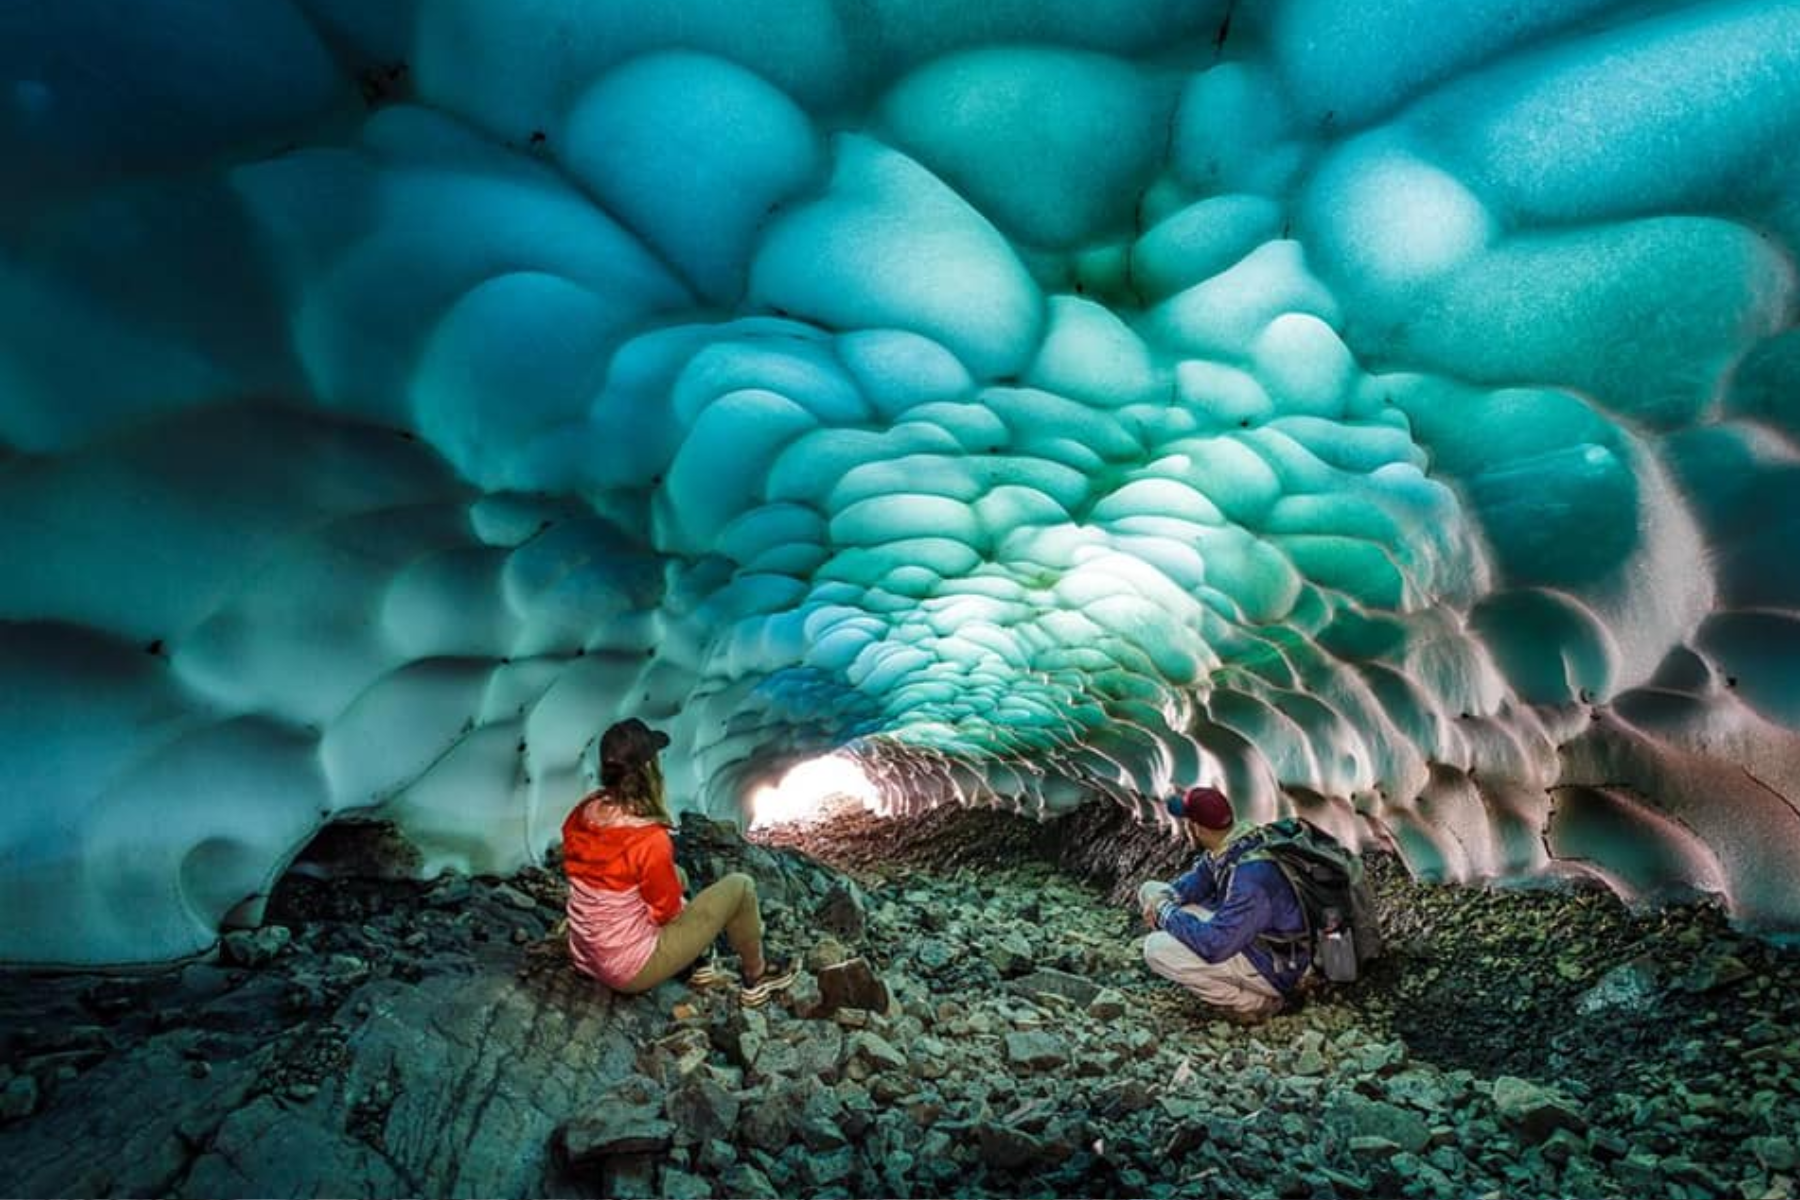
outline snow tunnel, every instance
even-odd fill
[[[676,807],[748,821],[755,797],[809,758],[855,763],[882,812],[987,804],[1052,819],[1101,803],[1156,821],[1155,798],[1178,784],[1219,783],[1258,817],[1297,809],[1444,882],[1596,877],[1633,899],[1711,892],[1749,929],[1800,932],[1800,338],[1796,323],[1800,117],[1800,8],[1744,2],[1062,0],[628,3],[290,0],[132,5],[66,0],[0,7],[0,961],[83,965],[168,960],[208,948],[323,827],[347,818],[391,823],[418,849],[417,870],[507,871],[542,859],[590,771],[596,733],[626,715],[665,729]]]

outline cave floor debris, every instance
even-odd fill
[[[825,1005],[816,974],[766,1009],[740,1010],[728,989],[694,990],[675,980],[640,998],[615,998],[570,972],[555,935],[563,888],[554,870],[426,883],[287,879],[261,932],[234,936],[218,961],[129,973],[8,972],[0,976],[0,1195],[1173,1196],[1788,1196],[1794,1189],[1800,1120],[1800,954],[1735,934],[1706,903],[1635,915],[1601,891],[1498,891],[1426,887],[1375,860],[1391,952],[1373,976],[1248,1030],[1215,1021],[1137,962],[1135,914],[1108,897],[1118,866],[1173,865],[1165,846],[1085,831],[1080,862],[1035,822],[990,812],[942,812],[902,824],[853,814],[744,841],[725,825],[685,821],[679,854],[697,881],[739,868],[757,876],[774,941],[807,953],[815,972],[862,956],[893,999],[886,1012]]]

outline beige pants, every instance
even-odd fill
[[[1160,931],[1150,934],[1143,943],[1143,958],[1153,972],[1182,986],[1211,1007],[1252,1017],[1266,1016],[1280,1006],[1281,994],[1242,953],[1219,963],[1209,963],[1169,933]],[[1140,908],[1153,908],[1171,892],[1168,883],[1149,881],[1139,891]],[[1185,905],[1183,911],[1208,920],[1212,912],[1198,905]]]
[[[642,993],[674,976],[701,956],[722,930],[748,973],[755,974],[763,968],[762,942],[763,928],[754,879],[747,874],[733,873],[719,880],[691,899],[677,916],[662,927],[652,955],[634,978],[615,990],[630,994]]]

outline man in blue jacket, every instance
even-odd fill
[[[1201,786],[1169,799],[1167,808],[1179,821],[1188,844],[1203,851],[1189,871],[1170,884],[1153,880],[1143,884],[1138,895],[1146,924],[1155,930],[1143,943],[1144,957],[1151,970],[1183,986],[1230,1019],[1252,1024],[1278,1012],[1311,963],[1304,913],[1291,885],[1274,862],[1256,855],[1263,836],[1257,827],[1237,821],[1229,799],[1216,788]]]

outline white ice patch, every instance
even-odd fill
[[[1373,137],[1352,141],[1334,154],[1313,178],[1302,201],[1308,228],[1333,278],[1385,316],[1400,314],[1419,286],[1460,265],[1495,239],[1499,227],[1473,192],[1451,174],[1382,139]]]

